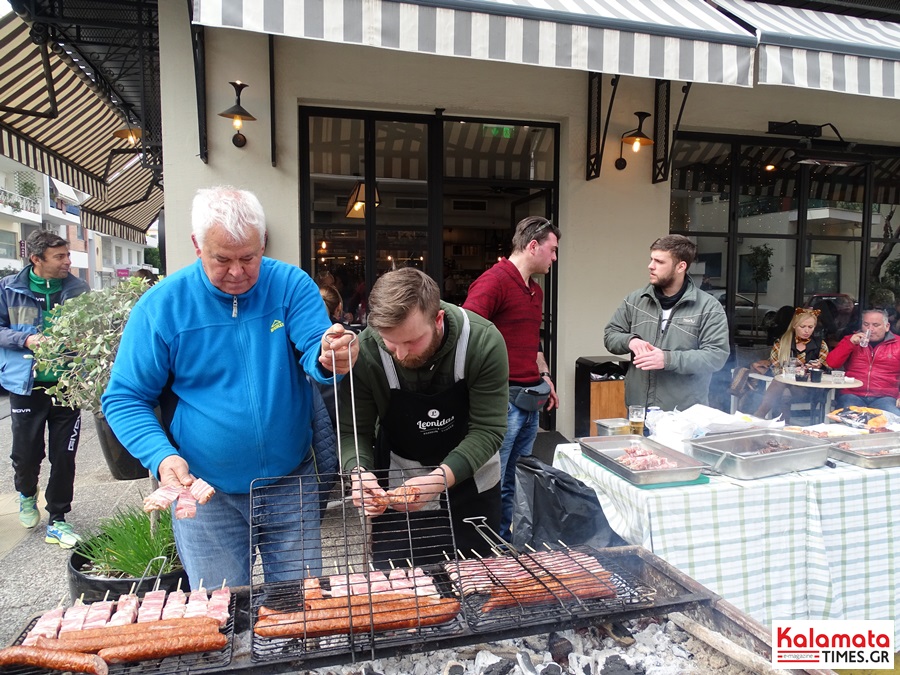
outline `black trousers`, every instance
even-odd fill
[[[65,519],[65,514],[70,512],[74,489],[75,459],[80,436],[81,411],[53,405],[52,399],[43,388],[35,388],[30,395],[9,394],[12,430],[12,448],[11,457],[14,473],[15,488],[24,496],[33,496],[37,493],[39,475],[42,462],[45,457],[45,427],[48,431],[49,440],[47,446],[51,468],[45,495],[50,522]]]

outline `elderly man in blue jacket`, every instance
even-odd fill
[[[310,451],[313,408],[311,386],[304,373],[323,385],[349,370],[348,357],[357,348],[339,324],[332,326],[314,281],[297,267],[265,257],[265,216],[258,200],[251,192],[225,187],[198,191],[192,206],[192,238],[199,261],[163,279],[144,294],[129,316],[102,407],[116,437],[165,485],[188,487],[199,477],[215,487],[216,495],[196,509],[196,517],[174,520],[176,545],[192,587],[250,583],[252,550],[260,553],[266,582],[286,581],[320,573],[319,504],[313,457]],[[261,487],[259,499],[251,505],[251,486]],[[162,410],[162,425],[153,414],[158,403]]]

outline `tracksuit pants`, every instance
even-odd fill
[[[15,488],[23,495],[30,497],[37,493],[40,468],[45,455],[45,426],[49,437],[47,447],[51,468],[45,495],[50,524],[55,520],[65,520],[65,514],[70,512],[74,491],[75,459],[80,437],[81,411],[53,405],[52,399],[43,388],[35,388],[30,395],[9,394],[12,430],[12,445],[11,458],[14,471]]]

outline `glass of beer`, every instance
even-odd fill
[[[646,412],[645,407],[640,405],[632,405],[628,407],[628,414],[630,429],[630,433],[633,435],[643,436],[644,432],[644,427]]]

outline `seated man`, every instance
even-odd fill
[[[838,407],[858,406],[876,408],[900,415],[896,401],[900,395],[898,384],[900,377],[900,340],[897,335],[890,332],[887,314],[882,308],[863,311],[860,331],[844,337],[827,356],[827,365],[833,369],[845,369],[846,375],[863,382],[863,386],[852,390],[844,390],[836,397]]]

